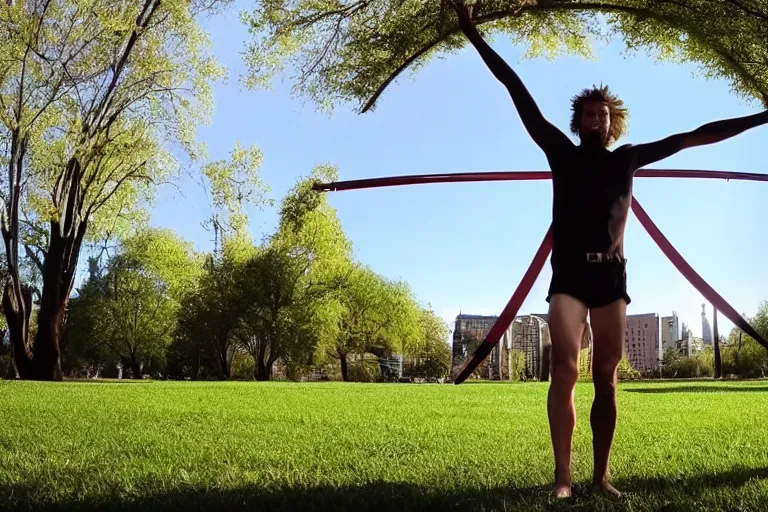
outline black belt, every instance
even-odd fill
[[[621,257],[615,254],[607,253],[600,253],[586,252],[586,261],[590,263],[615,262],[624,262],[625,260]]]

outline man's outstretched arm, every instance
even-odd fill
[[[749,129],[768,123],[768,110],[760,113],[742,117],[717,121],[703,125],[693,131],[674,135],[655,142],[637,145],[632,148],[637,157],[636,164],[638,168],[668,157],[684,149],[716,143],[737,135]]]
[[[571,144],[567,136],[548,121],[543,115],[527,89],[519,77],[501,57],[491,48],[479,33],[472,20],[468,9],[463,0],[450,0],[456,10],[462,31],[471,42],[495,77],[508,89],[516,108],[527,131],[539,147],[545,150],[563,142]]]

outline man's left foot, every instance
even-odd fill
[[[600,494],[608,498],[615,499],[621,498],[622,494],[615,488],[612,485],[605,481],[601,482],[593,482],[592,487],[593,493]]]

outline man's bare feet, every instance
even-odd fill
[[[593,482],[592,487],[593,493],[602,495],[607,498],[616,499],[620,498],[623,495],[609,483],[604,480],[600,482]]]

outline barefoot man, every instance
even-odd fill
[[[553,185],[552,225],[553,229],[552,278],[548,295],[553,368],[547,406],[555,462],[554,494],[559,497],[571,496],[571,444],[575,425],[574,390],[578,375],[578,355],[588,313],[590,318],[594,345],[592,369],[595,393],[590,419],[593,436],[594,465],[593,490],[612,496],[620,495],[609,483],[608,469],[617,416],[616,399],[617,367],[622,356],[626,325],[626,309],[630,301],[626,287],[626,260],[623,253],[623,238],[631,200],[633,176],[637,169],[670,156],[683,149],[717,142],[768,122],[768,111],[749,116],[710,123],[690,132],[673,135],[657,142],[606,149],[623,135],[627,114],[624,104],[605,87],[586,89],[573,98],[570,131],[580,139],[577,146],[562,132],[545,119],[519,77],[483,39],[473,23],[471,8],[462,0],[447,0],[457,13],[461,30],[471,42],[495,77],[507,88],[525,128],[533,140],[544,152],[551,168]]]

